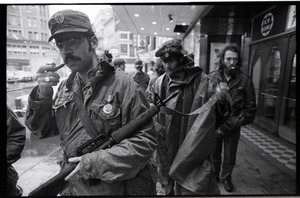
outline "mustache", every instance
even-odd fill
[[[82,60],[80,58],[72,55],[67,55],[64,60],[65,65],[66,64],[71,61],[77,61]]]

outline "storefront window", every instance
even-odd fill
[[[253,67],[252,81],[253,81],[255,91],[256,99],[256,103],[258,103],[258,98],[259,84],[260,80],[261,64],[261,60],[262,59],[258,58]]]
[[[288,93],[287,97],[285,99],[287,100],[285,116],[285,125],[286,125],[295,129],[296,127],[295,117],[296,105],[296,53],[292,61],[292,67],[290,75],[290,79]]]
[[[268,118],[273,120],[275,119],[276,105],[277,104],[279,80],[281,64],[280,52],[278,47],[277,46],[273,46],[269,57],[266,66],[266,81],[263,93],[262,92],[263,98],[263,115]]]
[[[194,63],[195,66],[199,66],[200,44],[200,20],[198,20],[194,27],[191,31],[184,39],[184,48],[189,54],[193,54],[194,58]]]

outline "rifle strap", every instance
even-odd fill
[[[85,108],[84,106],[83,99],[80,95],[79,93],[75,92],[74,91],[75,95],[75,100],[79,115],[80,119],[81,122],[84,128],[90,137],[93,138],[97,136],[98,134],[94,125],[94,124],[87,113]]]
[[[190,113],[184,113],[177,111],[177,110],[166,107],[161,107],[161,109],[160,113],[175,116],[184,116],[197,115],[207,110],[213,106],[218,100],[218,99],[215,93],[206,103],[199,108]],[[232,100],[229,94],[226,94],[226,99],[230,104],[232,107]]]

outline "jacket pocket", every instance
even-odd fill
[[[104,130],[105,134],[109,134],[113,131],[121,127],[121,110],[119,106],[115,104],[107,104],[106,101],[101,101],[103,102],[98,103],[95,101],[90,105],[89,109],[91,117],[91,118],[97,125],[102,126],[101,129]]]
[[[237,87],[239,88],[235,89],[232,95],[232,99],[234,104],[234,108],[236,109],[243,108],[244,104],[245,90],[243,87]]]
[[[135,177],[125,181],[125,188],[126,192],[125,195],[129,195],[136,196],[145,195],[152,196],[156,195],[156,188],[155,183],[156,185],[156,179],[154,175],[155,173],[156,175],[156,169],[154,165],[152,163],[148,162],[145,166]]]
[[[69,103],[73,100],[74,96],[73,94],[68,92],[63,92],[65,93],[61,93],[55,101],[55,102],[52,108],[55,110],[60,109],[58,108],[64,107],[66,108],[68,103]]]
[[[63,107],[66,108],[68,103],[72,102],[70,101],[72,100],[61,100],[57,102],[56,102],[54,106],[52,108],[55,110],[57,110]]]

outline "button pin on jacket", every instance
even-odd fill
[[[111,104],[106,104],[103,108],[103,112],[106,114],[110,114],[112,112],[112,108],[113,109]]]
[[[112,113],[113,109],[112,105],[109,103],[112,102],[112,97],[113,99],[112,95],[109,95],[107,99],[107,103],[105,106],[104,104],[103,111],[105,114],[109,114]]]

